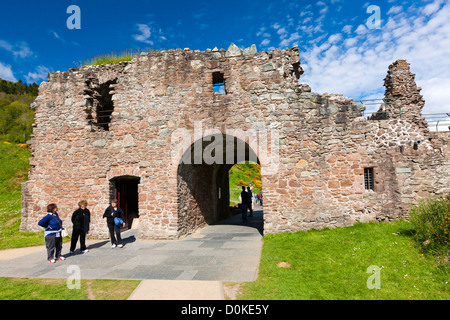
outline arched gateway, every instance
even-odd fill
[[[70,217],[80,199],[88,200],[92,216],[90,236],[100,238],[109,237],[102,215],[112,197],[119,197],[131,210],[140,238],[172,239],[191,233],[202,223],[214,223],[227,215],[228,187],[228,169],[242,157],[261,164],[264,193],[264,233],[269,233],[351,225],[357,221],[404,219],[410,205],[420,198],[449,192],[449,137],[429,131],[421,112],[424,102],[406,61],[400,60],[390,65],[386,81],[386,106],[369,120],[363,116],[364,106],[337,94],[320,94],[312,92],[307,84],[298,82],[302,72],[298,47],[257,53],[254,47],[242,50],[232,44],[228,50],[169,50],[140,54],[128,62],[108,65],[83,67],[49,74],[48,81],[41,84],[34,106],[36,115],[31,146],[33,154],[28,182],[22,184],[22,230],[38,231],[37,221],[43,216],[47,203],[57,203],[66,226],[71,227]]]
[[[178,221],[179,235],[189,234],[199,226],[206,224],[213,224],[230,217],[230,197],[229,170],[236,164],[243,161],[251,161],[259,163],[257,155],[250,146],[248,142],[243,141],[238,138],[220,133],[204,137],[194,142],[184,153],[179,163],[177,175],[178,213]]]

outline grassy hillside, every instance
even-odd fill
[[[20,184],[25,181],[26,181],[29,168],[29,159],[32,155],[25,145],[18,146],[4,141],[0,141],[0,199],[2,199],[6,196],[11,196],[21,192]]]
[[[28,160],[31,156],[30,151],[24,146],[20,146],[8,143],[0,140],[0,249],[38,245],[43,244],[43,236],[41,233],[19,232],[21,217],[21,183],[26,181],[29,168],[29,162]]]
[[[0,79],[0,140],[7,141],[13,143],[24,143],[29,140],[32,133],[32,126],[34,119],[34,110],[31,109],[30,105],[36,99],[38,88],[37,84],[28,85],[23,83],[19,80],[19,82],[15,83]]]
[[[230,195],[230,199],[231,205],[235,204],[239,202],[239,197],[242,190],[241,187],[244,186],[252,186],[252,193],[262,193],[261,176],[261,168],[259,164],[246,162],[244,163],[236,164],[230,169],[229,174]]]

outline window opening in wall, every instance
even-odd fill
[[[365,189],[368,190],[374,190],[374,176],[373,172],[374,172],[373,168],[365,168],[364,171],[364,177]]]
[[[109,127],[111,120],[112,114],[114,110],[114,105],[112,99],[112,94],[109,92],[114,89],[111,86],[117,83],[117,79],[116,79],[99,84],[97,80],[91,80],[87,82],[88,89],[84,92],[92,98],[88,98],[88,108],[85,110],[88,114],[87,118],[91,124],[106,131],[109,131]]]
[[[220,72],[214,72],[213,75],[213,92],[216,93],[226,93],[225,88],[225,83],[224,74]]]

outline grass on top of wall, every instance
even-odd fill
[[[100,54],[92,58],[80,61],[74,64],[78,67],[94,66],[101,65],[112,64],[131,61],[134,57],[144,52],[157,52],[161,49],[151,48],[152,49],[140,50],[136,50],[130,49],[124,50],[120,52],[115,52]]]

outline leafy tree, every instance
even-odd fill
[[[34,83],[30,85],[25,84],[20,80],[16,83],[0,79],[0,139],[13,143],[23,143],[28,140],[29,140],[32,133],[32,126],[34,119],[34,112],[30,106],[38,94],[38,85]]]

